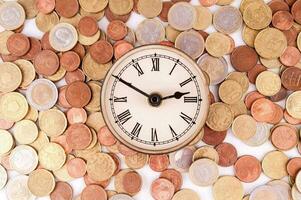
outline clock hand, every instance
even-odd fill
[[[130,83],[126,81],[121,78],[118,77],[114,75],[112,75],[113,77],[117,79],[124,84],[133,89],[139,93],[147,97],[151,96],[149,95],[143,91],[134,86]]]
[[[179,92],[175,92],[174,94],[166,97],[162,98],[162,100],[171,99],[169,98],[174,98],[179,99],[183,96],[190,93],[190,92],[183,93]]]

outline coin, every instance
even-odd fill
[[[113,195],[113,196],[108,199],[110,200],[134,200],[131,196],[124,194],[115,194],[117,195]]]
[[[190,4],[186,2],[181,2],[174,4],[170,9],[168,15],[168,21],[171,26],[177,30],[182,31],[188,30],[192,28],[195,22],[197,17],[197,13],[194,7]]]
[[[169,165],[169,160],[168,155],[164,154],[162,155],[150,155],[149,160],[149,165],[152,170],[157,172],[161,172],[167,169]]]
[[[196,12],[196,19],[194,25],[193,23],[193,28],[197,30],[204,30],[209,27],[212,23],[212,18],[213,18],[212,14],[208,8],[201,6],[195,6]]]
[[[0,92],[5,92],[3,93],[11,92],[15,90],[21,85],[22,81],[22,75],[21,71],[16,64],[8,62],[5,62],[0,64]]]
[[[36,0],[36,6],[39,11],[40,12],[44,14],[47,14],[53,11],[55,7],[55,0],[46,0],[48,1],[40,0]]]
[[[223,200],[225,196],[230,199],[235,200],[239,200],[243,198],[243,186],[240,181],[236,178],[231,176],[222,176],[224,177],[220,177],[215,183],[213,187],[213,195],[215,200]]]
[[[67,167],[68,173],[71,177],[75,178],[79,178],[83,177],[86,173],[86,164],[84,160],[80,158],[76,158],[72,159],[68,161],[67,162]]]
[[[16,56],[22,56],[26,54],[30,49],[30,42],[28,38],[24,35],[20,33],[13,33],[8,39],[6,44],[7,46],[8,51],[13,55]]]
[[[25,12],[23,8],[19,3],[15,2],[6,2],[0,5],[0,14],[1,12],[0,19],[0,24],[4,29],[9,30],[15,30],[22,26],[25,20]]]
[[[258,92],[256,91],[251,91],[253,92],[248,93],[245,98],[245,103],[247,108],[250,110],[253,103],[257,100],[261,98],[264,98],[264,96]]]
[[[92,134],[89,128],[84,124],[74,124],[70,126],[69,126],[66,131],[66,140],[68,145],[73,149],[78,150],[82,150],[87,148],[90,144],[92,140]]]
[[[169,154],[170,162],[171,167],[181,172],[184,172],[188,171],[189,168],[192,163],[193,154],[195,150],[195,148],[191,147],[188,147],[181,149],[175,152]]]
[[[39,151],[39,162],[42,167],[48,170],[55,171],[61,168],[64,164],[66,160],[66,155],[64,149],[59,145],[55,143],[49,143]]]
[[[86,187],[82,192],[81,197],[80,195],[81,200],[88,200],[98,198],[99,200],[103,200],[107,199],[107,194],[105,190],[101,187],[96,185],[90,185]]]
[[[113,48],[111,44],[104,40],[101,40],[91,46],[90,51],[90,55],[94,61],[100,64],[104,64],[109,62],[112,59],[113,55]]]
[[[293,117],[299,119],[301,119],[301,113],[299,111],[300,103],[299,103],[300,101],[299,100],[301,96],[301,92],[298,91],[293,93],[287,98],[286,105],[286,109],[289,114]]]
[[[7,48],[6,44],[9,37],[15,33],[12,31],[4,31],[0,33],[0,42],[1,40],[0,48],[1,46],[0,51],[0,53],[4,55],[9,55],[10,53]]]
[[[163,6],[162,1],[160,0],[155,0],[151,1],[145,0],[139,0],[137,4],[137,6],[138,12],[147,18],[152,18],[156,17],[161,13]]]
[[[301,19],[300,14],[301,3],[300,1],[296,1],[296,3],[295,1],[291,8],[291,12],[293,16],[295,21],[300,24],[301,23]]]
[[[244,141],[247,145],[252,146],[259,146],[265,143],[269,138],[270,134],[270,130],[271,126],[269,124],[265,123],[257,123],[256,127],[256,134],[252,137],[249,139]]]
[[[235,172],[235,176],[240,180],[247,183],[256,181],[259,177],[261,173],[261,165],[259,161],[254,156],[247,155],[239,157],[235,163],[234,168]]]
[[[207,126],[216,131],[223,131],[228,129],[231,125],[233,121],[233,114],[230,107],[228,105],[221,103],[215,103],[209,106],[209,112],[206,123],[207,125]]]
[[[246,46],[240,46],[235,48],[232,53],[230,57],[231,63],[234,68],[238,71],[242,72],[246,72],[252,69],[257,64],[258,60],[258,56],[255,50],[245,45]],[[243,58],[245,59],[242,59]]]
[[[262,94],[266,96],[272,96],[276,94],[280,91],[281,87],[281,80],[279,76],[279,75],[269,71],[265,71],[261,73],[260,73],[257,78],[256,81],[256,86],[258,91]]]
[[[204,126],[204,136],[202,140],[204,142],[209,145],[214,145],[214,146],[222,143],[224,140],[227,134],[227,131],[223,131],[219,132],[220,131],[215,131],[211,129],[207,126]]]
[[[282,200],[287,200],[285,199],[292,200],[292,191],[291,187],[287,182],[280,180],[275,180],[270,182],[269,181],[268,185],[273,187],[273,188],[276,192],[277,193],[279,198]]]
[[[262,162],[262,167],[264,174],[273,179],[281,179],[287,175],[286,166],[288,160],[287,156],[283,153],[279,151],[273,151],[266,154]]]
[[[29,189],[32,194],[38,197],[41,197],[49,195],[54,190],[55,186],[55,180],[52,174],[48,171],[44,169],[38,169],[34,171],[29,175],[28,182],[27,184]]]
[[[216,57],[221,57],[229,53],[231,46],[231,42],[228,36],[218,32],[214,32],[208,36],[205,43],[205,47],[208,53],[213,56]]]
[[[287,126],[282,125],[278,126],[272,130],[272,135],[271,140],[273,144],[277,149],[285,151],[291,149],[297,145],[298,140],[296,131],[292,127],[288,126]]]
[[[165,179],[160,178],[153,181],[153,182],[151,186],[151,194],[154,199],[167,199],[165,200],[170,199],[173,197],[175,190],[173,184],[169,181]]]
[[[67,101],[72,107],[81,108],[87,105],[91,99],[91,90],[88,85],[82,82],[78,81],[75,82],[70,84],[69,84],[66,89],[66,99]]]
[[[28,176],[23,175],[19,175],[8,180],[8,182],[6,188],[6,195],[8,199],[9,200],[19,200],[24,199],[33,200],[36,198],[30,191],[27,184],[29,179]]]
[[[200,200],[200,198],[198,194],[194,191],[189,189],[183,189],[179,191],[173,196],[172,200]]]
[[[12,129],[13,134],[15,139],[18,143],[19,144],[29,144],[36,140],[36,139],[38,136],[38,129],[35,123],[29,120],[24,120],[17,122]]]
[[[237,159],[237,151],[235,147],[232,144],[228,143],[222,143],[215,147],[215,148],[218,153],[219,157],[218,165],[224,167],[228,167],[234,165]]]
[[[237,102],[242,98],[243,92],[241,85],[237,82],[232,80],[226,80],[220,85],[218,93],[219,93],[219,96],[223,102],[229,104],[233,104]]]
[[[110,39],[117,41],[117,40],[121,40],[127,35],[127,31],[128,31],[127,27],[125,23],[119,20],[114,20],[110,22],[107,28],[107,34]]]
[[[168,180],[174,185],[175,189],[175,191],[179,191],[181,188],[183,183],[183,179],[181,173],[179,171],[172,169],[168,169],[166,170],[161,173],[160,178],[164,178]]]
[[[285,65],[286,66],[292,66],[290,67],[297,65],[301,58],[301,54],[299,50],[295,47],[291,46],[288,46],[280,57],[280,59],[281,63]]]
[[[299,33],[297,40],[297,45],[300,51],[301,51],[301,34]]]
[[[220,8],[214,13],[213,20],[213,24],[216,30],[222,33],[226,34],[230,34],[234,32],[239,29],[242,25],[242,18],[241,14],[238,9],[232,6],[224,6]]]
[[[138,193],[141,189],[142,185],[142,178],[137,172],[131,171],[133,172],[128,172],[125,174],[122,182],[124,190],[129,194],[134,195]]]
[[[287,171],[289,175],[290,176],[294,178],[295,178],[298,172],[300,171],[301,167],[301,158],[297,157],[293,157],[295,158],[291,158],[287,164]]]
[[[59,23],[59,16],[55,13],[57,12],[52,12],[48,14],[44,14],[40,12],[39,12],[35,20],[36,25],[39,30],[43,32],[47,32],[51,30],[55,25]]]
[[[8,131],[4,130],[0,130],[0,156],[3,156],[9,152],[12,148],[14,144],[14,141],[12,136]]]
[[[72,188],[68,183],[64,182],[56,182],[56,184],[55,188],[50,195],[50,198],[53,200],[57,200],[62,199],[71,200],[73,196],[73,192]]]
[[[260,31],[252,29],[245,25],[243,28],[242,34],[242,38],[247,45],[251,47],[254,47],[254,42],[256,37],[259,32]]]
[[[1,164],[0,166],[0,189],[4,188],[5,184],[6,185],[8,178],[8,177],[7,173],[5,169]]]
[[[217,163],[219,162],[219,157],[218,153],[213,147],[207,146],[203,146],[199,148],[194,152],[193,156],[192,161],[195,161],[199,159],[206,158],[210,159]]]
[[[260,186],[258,187],[254,190],[252,192],[249,199],[252,200],[258,200],[262,198],[264,195],[264,197],[269,199],[272,200],[277,200],[278,198],[277,193],[275,193],[273,187],[271,186],[263,185],[265,186]]]
[[[293,25],[293,21],[294,21],[293,17],[291,13],[287,11],[280,10],[273,14],[272,23],[274,27],[280,30],[289,30]]]
[[[52,75],[58,70],[59,66],[59,59],[58,57],[53,51],[49,50],[44,50],[40,52],[39,52],[36,56],[33,63],[37,73],[43,75],[50,76]]]
[[[141,45],[152,44],[158,43],[164,40],[165,35],[165,31],[164,27],[160,21],[156,19],[145,19],[139,24],[136,30],[136,34],[137,40]]]
[[[290,9],[288,5],[285,1],[274,0],[274,1],[269,2],[268,5],[271,9],[274,15],[277,11],[289,11]]]
[[[96,34],[99,29],[97,23],[96,19],[90,16],[85,16],[80,19],[78,26],[79,33],[85,36],[90,37]]]
[[[67,120],[63,112],[59,110],[55,109],[49,109],[51,110],[47,110],[40,113],[39,120],[39,126],[41,130],[47,134],[47,136],[52,137],[62,135],[65,130],[67,126]]]
[[[126,0],[121,2],[117,0],[110,0],[109,3],[109,8],[114,14],[119,15],[124,15],[129,14],[132,10],[134,5],[134,1],[132,0]]]

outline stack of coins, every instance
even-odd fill
[[[149,194],[156,200],[201,200],[201,195],[185,185],[184,176],[188,175],[190,182],[199,187],[212,186],[212,197],[217,200],[301,200],[301,158],[289,156],[288,149],[301,154],[300,131],[298,127],[301,123],[301,0],[272,0],[266,4],[263,0],[192,0],[173,0],[169,1],[153,0],[20,0],[16,1],[0,1],[0,24],[4,31],[0,33],[0,54],[3,61],[0,66],[0,189],[5,187],[8,200],[28,200],[48,196],[53,200],[134,200],[146,183]],[[134,48],[145,44],[159,44],[174,47],[183,51],[196,61],[199,67],[205,74],[211,90],[209,113],[204,127],[189,145],[173,153],[161,155],[149,155],[134,151],[118,141],[106,126],[100,109],[100,93],[104,77],[115,61]],[[22,33],[28,19],[33,19],[38,30],[44,33],[42,38],[35,38]],[[263,144],[269,144],[269,151],[261,157],[241,154],[241,147],[247,145],[259,151]],[[244,189],[244,183],[254,183],[263,174],[271,180],[264,185],[257,185],[251,190]],[[84,179],[85,186],[79,194],[74,192],[70,184],[74,179]],[[153,180],[147,180],[140,170],[148,165],[156,176]],[[131,16],[139,14],[142,20],[132,29],[128,27]],[[244,45],[236,45],[234,38],[240,30]],[[105,30],[98,28],[100,19],[108,24]],[[8,179],[7,171],[16,171],[19,175]],[[225,166],[234,169],[226,175],[221,172]],[[241,146],[231,144],[232,139],[238,141]],[[233,5],[240,2],[239,9]]]

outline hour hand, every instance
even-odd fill
[[[173,95],[167,96],[161,99],[163,100],[172,98],[179,99],[183,96],[189,94],[190,92],[183,93],[179,92],[175,92]]]
[[[117,79],[124,84],[133,89],[139,93],[147,97],[151,96],[150,95],[141,90],[136,87],[131,84],[133,83],[130,83],[121,78],[117,77],[119,76],[112,75],[113,77]]]

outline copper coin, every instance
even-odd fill
[[[82,81],[85,81],[85,75],[82,70],[78,69],[76,70],[71,72],[67,72],[65,75],[65,80],[67,84],[70,84],[74,82],[80,81],[84,82]]]
[[[276,94],[272,96],[269,97],[270,100],[274,102],[278,102],[285,99],[286,98],[288,93],[287,94],[287,90],[283,87],[281,87],[280,91]]]
[[[273,120],[276,107],[275,106],[273,102],[265,98],[260,98],[253,103],[251,109],[251,113],[255,120],[261,122],[269,122]]]
[[[72,152],[72,148],[68,145],[66,139],[66,135],[61,135],[57,137],[52,137],[51,140],[51,142],[57,143],[58,144],[64,148],[65,152],[69,154],[70,153]]]
[[[151,186],[151,193],[152,197],[156,200],[171,200],[174,194],[175,190],[174,185],[169,181],[167,179],[159,178],[154,181]]]
[[[125,156],[132,156],[136,154],[137,154],[137,152],[124,145],[120,143],[119,142],[117,146],[119,153],[120,153]]]
[[[237,151],[235,147],[232,144],[228,143],[224,143],[220,144],[216,147],[215,148],[218,153],[219,157],[219,161],[218,164],[223,167],[228,167],[234,165],[237,159]]]
[[[272,22],[272,23],[274,27],[279,29],[280,30],[289,30],[293,25],[294,20],[293,17],[289,11],[278,11],[273,15]]]
[[[298,62],[299,64],[299,62],[301,58],[301,54],[299,50],[295,47],[291,46],[288,46],[280,57],[280,59],[281,63],[285,65],[286,66],[290,67],[295,66]]]
[[[8,50],[12,55],[17,56],[22,56],[26,54],[30,49],[30,42],[28,38],[24,35],[20,33],[13,33],[8,39],[6,45]]]
[[[175,189],[175,191],[179,191],[181,188],[183,184],[183,180],[182,176],[180,172],[174,169],[168,169],[164,171],[163,171],[160,176],[160,178],[163,178],[168,180],[174,185]]]
[[[73,51],[75,52],[80,56],[81,60],[85,57],[86,53],[85,47],[81,44],[78,42],[72,50]]]
[[[287,39],[288,46],[297,46],[296,43],[299,31],[293,26],[288,30],[282,31],[286,37]]]
[[[29,39],[30,43],[30,47],[29,51],[21,58],[32,61],[39,52],[41,52],[42,48],[41,43],[38,39],[31,37]]]
[[[5,130],[7,130],[13,127],[14,123],[15,122],[11,122],[3,119],[0,119],[0,129]]]
[[[127,173],[126,173],[123,178],[122,182],[123,188],[126,192],[130,194],[134,194],[138,193],[141,189],[142,185],[142,179],[140,175],[137,172],[131,171]]]
[[[103,127],[99,130],[97,134],[99,143],[105,146],[110,146],[114,145],[117,141],[113,134],[111,132],[108,128],[109,127],[105,126]]]
[[[271,140],[273,144],[277,149],[285,151],[291,149],[297,145],[298,139],[295,129],[289,126],[282,125],[277,127],[272,131],[272,133]]]
[[[19,59],[20,57],[19,56],[15,56],[10,54],[11,55],[5,55],[1,54],[1,58],[3,61],[4,62],[13,62]]]
[[[105,190],[100,186],[96,185],[90,185],[83,189],[80,199],[83,200],[107,200],[107,194]]]
[[[58,105],[64,108],[71,108],[71,105],[67,102],[66,97],[66,90],[67,86],[64,86],[59,88],[58,104]]]
[[[56,185],[55,188],[50,195],[50,199],[53,200],[72,200],[73,195],[73,191],[71,186],[68,183],[59,181],[55,183],[57,184]]]
[[[276,124],[280,123],[280,122],[283,118],[283,109],[280,105],[276,104],[273,105],[275,105],[274,108],[273,113],[274,115],[273,117],[270,121],[266,121],[271,124]]]
[[[301,159],[300,157],[296,157],[291,159],[290,159],[288,163],[287,164],[287,171],[289,175],[290,176],[294,178],[295,178],[297,174],[301,169]]]
[[[281,80],[282,84],[286,89],[294,91],[299,90],[301,89],[301,69],[296,67],[291,67],[284,70],[281,75]]]
[[[290,11],[290,9],[288,5],[285,1],[281,0],[273,0],[269,2],[268,5],[271,9],[273,14],[277,12],[278,11]]]
[[[58,15],[62,16],[60,17],[70,18],[74,16],[78,13],[79,9],[79,5],[78,0],[56,0],[55,3],[55,9]]]
[[[249,93],[248,93],[245,98],[245,104],[247,108],[248,109],[250,110],[252,105],[257,99],[264,98],[264,96],[257,91],[253,91]]]
[[[36,0],[36,6],[39,11],[40,12],[44,14],[47,14],[53,11],[55,7],[55,0]]]
[[[163,5],[162,10],[159,16],[158,16],[163,22],[167,22],[168,20],[168,14],[169,10],[172,6],[174,3],[172,2],[163,2]]]
[[[83,177],[86,173],[86,163],[83,159],[79,158],[74,158],[68,161],[67,162],[67,170],[69,175],[74,178],[79,178]]]
[[[81,18],[78,25],[78,29],[81,34],[88,37],[91,37],[95,35],[99,29],[97,22],[95,18],[90,16],[86,16],[82,18]]]
[[[81,108],[87,105],[90,101],[92,96],[90,87],[85,83],[80,81],[76,81],[78,82],[74,82],[68,85],[66,89],[66,99],[67,101],[72,107]]]
[[[234,68],[238,71],[242,72],[246,72],[252,69],[257,64],[258,60],[258,56],[255,50],[252,48],[245,45],[244,46],[240,46],[235,48],[230,57],[231,62]]]
[[[85,109],[81,108],[72,108],[68,110],[66,116],[67,114],[67,117],[69,124],[84,123],[87,121],[87,113]]]
[[[217,0],[199,0],[200,4],[205,7],[209,7],[214,5],[219,1]]]
[[[261,169],[261,165],[257,158],[254,157],[249,155],[244,155],[246,156],[239,157],[234,166],[235,174],[236,177],[242,181],[248,183],[256,181],[259,177],[262,171]]]
[[[266,67],[260,64],[256,64],[255,67],[254,67],[250,70],[249,70],[247,74],[248,76],[249,81],[254,84],[255,84],[257,76],[261,73],[261,72],[266,71]]]
[[[50,44],[49,39],[49,32],[46,32],[42,37],[41,41],[42,49],[47,50],[51,50],[55,52],[55,51]]]
[[[293,16],[295,21],[299,24],[301,24],[301,0],[297,0],[293,5],[291,8],[291,12]]]
[[[160,155],[150,155],[149,160],[149,165],[152,170],[157,172],[161,172],[167,169],[169,165],[169,159],[168,155],[164,154]]]
[[[108,63],[112,58],[113,56],[113,49],[112,45],[108,42],[104,40],[101,40],[92,45],[89,49],[92,59],[96,62],[102,64]]]
[[[297,125],[301,124],[301,120],[299,119],[293,118],[285,109],[284,114],[284,118],[288,123],[293,125]]]
[[[88,147],[90,144],[92,140],[92,134],[89,128],[84,124],[73,124],[75,125],[70,125],[66,131],[66,135],[67,137],[66,139],[67,143],[72,149],[77,150],[82,150]]]
[[[204,135],[202,139],[203,141],[204,142],[209,145],[213,145],[213,146],[221,144],[224,140],[227,134],[227,131],[215,131],[211,129],[207,126],[205,124],[204,129]]]
[[[73,51],[69,51],[64,53],[63,53],[61,57],[60,58],[60,63],[61,67],[62,67],[67,71],[74,71],[80,66],[81,60],[78,54]]]
[[[117,175],[120,171],[121,169],[121,165],[119,157],[115,154],[113,153],[109,153],[110,157],[111,156],[115,163],[116,169],[113,175],[113,176]]]
[[[112,12],[108,6],[105,10],[105,15],[106,17],[110,22],[115,20],[119,20],[125,23],[128,21],[131,15],[131,13],[130,13],[123,15],[117,15]]]
[[[114,45],[114,57],[117,59],[121,58],[121,57],[134,48],[135,47],[131,44],[127,42],[122,42],[122,43]]]
[[[34,59],[33,63],[37,73],[42,75],[49,76],[53,75],[59,69],[59,65],[60,65],[58,56],[52,51],[50,50],[44,50],[40,52],[39,52]]]
[[[125,23],[119,20],[115,20],[110,22],[107,28],[107,33],[108,37],[115,41],[123,39],[127,35],[128,31],[128,29]]]

